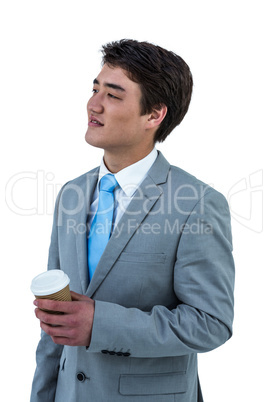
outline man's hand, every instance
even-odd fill
[[[45,299],[39,299],[34,301],[34,303],[37,307],[35,310],[36,317],[40,320],[40,327],[49,335],[50,335],[54,343],[62,345],[75,346],[89,346],[91,338],[92,328],[94,315],[95,301],[86,296],[71,291],[72,301],[71,302],[63,301],[56,301]],[[43,309],[65,313],[60,315],[53,314],[40,310]]]

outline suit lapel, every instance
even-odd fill
[[[94,169],[85,175],[85,180],[81,181],[81,185],[78,185],[80,194],[83,198],[83,202],[82,207],[77,216],[76,244],[78,264],[78,270],[80,278],[83,294],[85,293],[88,287],[89,279],[88,267],[87,256],[87,234],[88,220],[90,209],[91,200],[93,196],[95,188],[98,178],[98,173],[99,169]]]
[[[150,170],[147,176],[136,193],[114,231],[106,247],[87,290],[87,295],[91,298],[112,268],[114,264],[130,240],[151,210],[159,199],[162,193],[161,189],[158,185],[166,181],[170,165],[160,153],[156,161]]]

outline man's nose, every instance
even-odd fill
[[[98,96],[100,94],[96,94],[90,98],[87,105],[87,109],[89,112],[102,113],[104,108],[102,103],[101,98],[102,97]]]

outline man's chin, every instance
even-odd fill
[[[87,131],[85,135],[85,140],[89,145],[99,148],[103,148],[101,141],[97,138]]]

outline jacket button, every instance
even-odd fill
[[[86,379],[86,377],[84,373],[83,372],[79,372],[78,374],[77,372],[77,380],[81,382],[84,382]]]

